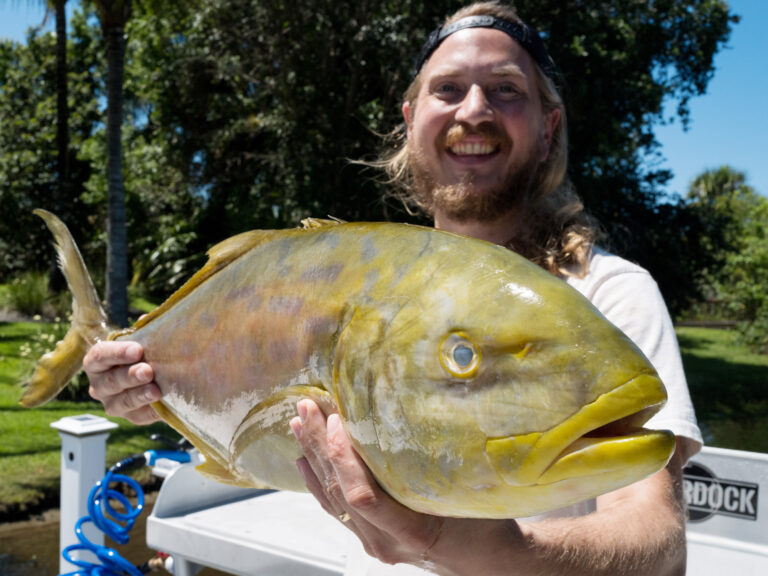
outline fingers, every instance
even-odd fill
[[[89,375],[103,372],[111,369],[116,366],[133,364],[141,360],[143,353],[142,346],[135,342],[101,341],[94,345],[88,352],[83,361],[84,368]]]
[[[374,542],[374,533],[383,531],[396,541],[401,539],[421,550],[426,549],[432,542],[441,522],[438,518],[418,513],[404,506],[385,493],[359,455],[354,449],[345,432],[338,414],[334,414],[328,417],[327,425],[328,445],[328,456],[334,468],[341,492],[351,508],[364,522],[358,522],[359,528],[368,542]]]
[[[144,352],[138,343],[129,342],[105,341],[98,343],[89,351],[84,359],[83,364],[90,382],[89,394],[95,399],[101,401],[108,415],[124,418],[136,424],[146,424],[157,421],[159,417],[149,404],[161,398],[161,391],[153,381],[154,374],[150,365],[141,361]]]
[[[316,497],[327,512],[337,515],[343,513],[344,509],[341,503],[344,499],[341,493],[332,464],[328,461],[326,435],[326,417],[316,403],[310,400],[300,400],[296,406],[300,418],[295,418],[289,423],[305,455],[304,463],[297,462],[300,471],[304,477],[308,488]]]
[[[332,414],[327,421],[327,455],[344,501],[355,511],[365,517],[377,516],[377,522],[382,520],[378,515],[386,506],[388,502],[397,503],[386,497],[368,468],[354,449],[345,432],[338,414]]]
[[[151,405],[145,405],[130,412],[121,414],[120,416],[134,424],[139,425],[148,425],[161,420],[160,417]],[[108,411],[106,412],[110,415],[116,415],[112,414]]]
[[[150,404],[161,398],[161,393],[156,384],[136,385],[131,384],[127,379],[124,387],[119,391],[113,394],[102,394],[98,392],[98,388],[92,383],[89,392],[94,398],[102,402],[108,415],[123,417],[137,424],[155,421],[159,419]],[[149,412],[155,415],[149,420]],[[138,417],[141,421],[136,421]]]
[[[360,538],[367,553],[387,563],[406,562],[422,562],[427,551],[435,544],[442,529],[443,519],[418,513],[405,507],[386,494],[356,451],[344,430],[338,414],[331,414],[327,419],[315,403],[309,400],[302,400],[297,405],[299,416],[290,423],[305,456],[296,463],[308,488],[325,510],[337,517]]]

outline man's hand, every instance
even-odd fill
[[[306,457],[297,460],[297,465],[309,489],[325,510],[339,519],[360,538],[367,553],[386,563],[404,562],[419,565],[427,561],[429,551],[439,538],[445,519],[414,512],[395,501],[381,489],[367,467],[353,448],[337,414],[326,417],[316,403],[310,400],[301,400],[297,406],[299,415],[289,423]]]
[[[101,341],[91,348],[83,360],[83,366],[90,382],[89,394],[95,399],[103,403],[106,413],[111,416],[124,418],[135,424],[149,424],[160,419],[150,404],[161,398],[160,388],[153,382],[154,376],[153,371],[149,364],[142,362],[143,352],[141,345],[135,342]]]

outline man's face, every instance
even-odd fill
[[[414,106],[406,102],[403,111],[408,130],[408,145],[416,186],[436,213],[460,220],[489,220],[513,209],[523,201],[538,166],[548,155],[552,132],[559,119],[558,111],[546,116],[542,113],[532,58],[518,43],[503,32],[484,28],[469,28],[450,35],[434,52],[422,71],[422,83]]]

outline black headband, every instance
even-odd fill
[[[488,15],[465,17],[447,26],[438,28],[431,33],[421,50],[417,58],[414,70],[414,77],[418,74],[425,62],[446,37],[462,29],[478,27],[490,28],[502,31],[521,44],[539,66],[544,74],[551,78],[555,76],[556,68],[554,62],[549,55],[539,34],[533,27],[521,22],[520,24]]]

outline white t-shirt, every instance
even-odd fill
[[[667,404],[644,425],[649,428],[671,430],[675,435],[689,438],[702,445],[703,441],[695,415],[683,368],[678,344],[669,313],[656,283],[646,270],[604,250],[595,247],[589,265],[588,272],[583,278],[567,277],[566,282],[585,296],[609,320],[626,334],[643,352],[655,367],[665,385],[668,395]],[[385,565],[366,555],[356,536],[350,538],[349,563],[345,575],[358,574],[369,576],[415,576],[429,573],[409,565]],[[524,521],[534,521],[545,518],[585,515],[595,510],[595,499],[529,518]]]
[[[585,296],[610,321],[621,330],[640,348],[656,369],[667,391],[668,397],[666,405],[643,426],[648,428],[671,430],[675,435],[690,438],[701,446],[703,442],[696,418],[683,368],[679,347],[670,316],[656,282],[645,269],[622,258],[595,247],[586,274],[583,278],[567,277],[566,282]],[[574,505],[540,514],[525,520],[534,521],[545,518],[586,515],[596,509],[595,498]]]
[[[668,403],[644,426],[655,429],[669,429],[679,436],[687,437],[699,443],[703,443],[691,400],[683,367],[676,335],[666,306],[656,283],[646,270],[604,250],[595,247],[590,263],[588,274],[583,278],[568,277],[566,281],[591,301],[605,317],[625,333],[643,352],[655,367],[668,392]]]

